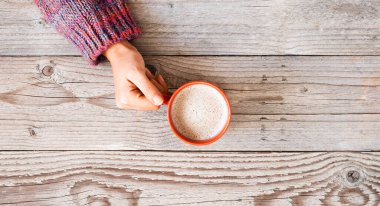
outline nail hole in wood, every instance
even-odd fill
[[[37,136],[37,135],[34,129],[30,128],[28,128],[29,134],[32,138],[33,137]]]
[[[308,92],[308,88],[304,87],[301,88],[301,93],[305,93]]]

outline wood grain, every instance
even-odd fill
[[[285,55],[293,54],[302,55],[380,55],[380,2],[376,0],[357,1],[353,0],[338,0],[328,1],[312,0],[308,1],[300,0],[287,1],[275,0],[240,1],[230,0],[207,1],[201,0],[188,1],[184,0],[130,0],[129,5],[144,33],[143,37],[135,42],[138,48],[145,54],[174,55]],[[79,53],[41,19],[39,12],[32,0],[8,0],[0,2],[0,55],[76,55]]]
[[[377,57],[365,56],[316,57],[312,56],[296,57],[184,57],[145,56],[146,62],[157,66],[173,89],[188,81],[202,79],[214,82],[226,91],[231,101],[233,114],[231,127],[226,135],[221,141],[206,147],[195,147],[186,145],[174,137],[168,126],[165,107],[156,112],[119,111],[114,105],[112,75],[108,63],[96,68],[88,67],[81,57],[0,57],[0,146],[0,150],[209,150],[232,151],[290,151],[379,150],[380,144],[378,137],[380,130],[380,61]]]
[[[376,55],[380,55],[380,2],[376,0],[291,1],[273,0],[242,1],[226,0],[211,1],[197,0],[130,0],[129,4],[145,35],[133,42],[145,56],[146,62],[155,65],[167,80],[172,90],[189,81],[201,79],[214,82],[225,90],[231,101],[233,116],[231,127],[221,141],[206,147],[187,146],[172,135],[166,120],[166,108],[153,112],[121,111],[114,106],[112,75],[108,63],[93,69],[87,65],[73,46],[42,20],[33,0],[8,0],[0,2],[0,205],[111,205],[115,206],[160,205],[282,205],[380,205],[380,152],[320,152],[325,151],[380,151],[380,59]],[[253,56],[249,55],[332,55],[328,56]],[[250,151],[301,151],[281,153]],[[3,150],[52,150],[48,151],[7,151]],[[107,151],[103,150],[146,150],[142,151]]]
[[[0,152],[0,204],[5,205],[125,205],[273,205],[361,205],[376,206],[380,204],[380,153],[342,153],[338,152],[328,153],[230,153],[155,152],[98,152]]]

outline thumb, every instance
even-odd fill
[[[162,104],[164,100],[163,97],[162,93],[159,90],[150,80],[146,75],[145,72],[139,72],[131,78],[130,79],[139,89],[150,102],[158,106]]]

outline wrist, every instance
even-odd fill
[[[126,40],[114,44],[109,47],[103,54],[111,63],[114,61],[118,60],[124,56],[126,55],[130,55],[137,51],[137,49],[131,44],[127,41]]]

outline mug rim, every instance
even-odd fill
[[[226,132],[227,131],[230,124],[231,118],[231,106],[226,94],[219,87],[212,83],[205,81],[192,81],[185,84],[180,87],[172,94],[168,103],[168,107],[167,116],[169,123],[169,125],[171,129],[177,137],[186,143],[197,146],[201,146],[208,145],[220,139]],[[192,140],[179,133],[177,129],[175,127],[173,121],[171,117],[171,111],[173,102],[176,96],[184,89],[193,85],[204,85],[209,86],[216,90],[218,93],[222,95],[226,103],[227,107],[227,119],[225,124],[222,130],[216,135],[206,140]]]

